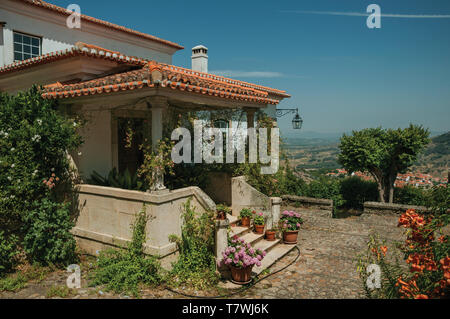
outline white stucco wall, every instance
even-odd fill
[[[77,166],[79,172],[84,181],[88,179],[94,170],[103,176],[105,176],[111,171],[112,167],[111,126],[111,111],[95,111],[91,112],[87,112],[83,115],[87,121],[84,127],[79,132],[84,140],[84,144],[78,149],[80,150],[72,155]],[[78,155],[80,151],[82,155]]]
[[[0,22],[6,22],[2,34],[4,40],[2,45],[0,41],[0,66],[10,64],[14,62],[13,51],[13,31],[30,34],[38,37],[42,37],[42,54],[65,49],[71,47],[78,41],[99,46],[111,50],[118,51],[127,55],[136,56],[151,59],[165,63],[172,63],[172,55],[177,49],[160,43],[144,39],[108,28],[82,21],[81,29],[71,29],[66,26],[66,20],[64,16],[45,10],[9,0],[0,0]]]

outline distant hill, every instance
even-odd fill
[[[337,161],[337,157],[340,151],[338,146],[340,141],[334,137],[330,136],[302,137],[288,137],[283,139],[284,142],[283,147],[288,152],[291,163],[299,169],[332,169],[341,168]],[[450,132],[432,137],[432,141],[427,147],[423,153],[419,155],[418,160],[411,168],[410,171],[430,174],[436,177],[446,177],[448,173],[450,160]]]
[[[441,135],[433,137],[431,143],[427,147],[423,153],[419,155],[418,160],[414,166],[412,167],[412,171],[418,171],[436,176],[446,177],[448,173],[450,160],[450,131]]]

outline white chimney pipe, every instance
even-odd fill
[[[208,73],[208,56],[207,54],[208,50],[205,46],[201,45],[199,45],[192,48],[192,70],[202,72]]]

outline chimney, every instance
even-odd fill
[[[192,70],[202,72],[208,73],[208,56],[207,54],[208,50],[205,46],[201,45],[199,45],[192,48]]]

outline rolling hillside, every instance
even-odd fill
[[[337,157],[339,153],[339,143],[337,139],[315,138],[286,138],[283,147],[288,151],[290,160],[292,165],[300,169],[310,170],[311,169],[327,169],[332,170],[341,167],[337,162]],[[417,163],[412,166],[410,172],[419,172],[429,174],[436,177],[446,177],[448,173],[450,160],[450,131],[449,132],[433,137],[431,142],[422,154],[420,154]]]

